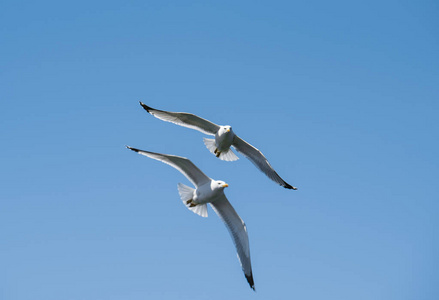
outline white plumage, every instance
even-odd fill
[[[154,109],[140,102],[141,106],[149,113],[159,119],[185,127],[197,130],[206,134],[215,136],[215,139],[204,139],[204,142],[209,151],[222,160],[229,161],[234,161],[238,159],[230,147],[232,146],[238,151],[248,158],[256,167],[272,180],[285,188],[296,190],[297,188],[284,181],[275,171],[261,151],[256,148],[236,135],[230,126],[220,126],[193,114],[181,112],[171,112]]]
[[[187,158],[171,155],[157,153],[141,150],[127,146],[127,148],[140,154],[163,162],[177,169],[193,183],[196,188],[195,189],[180,183],[178,185],[178,189],[181,199],[186,207],[193,212],[203,217],[207,217],[207,203],[209,203],[217,214],[225,224],[231,236],[237,251],[238,258],[246,278],[251,288],[254,289],[254,282],[252,272],[248,236],[246,226],[227,199],[224,193],[224,188],[229,186],[223,181],[213,180],[206,175]]]

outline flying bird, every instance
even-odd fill
[[[236,212],[224,194],[224,189],[229,185],[223,181],[211,179],[207,176],[187,158],[145,151],[127,146],[127,148],[140,154],[165,163],[179,170],[184,176],[190,180],[195,187],[195,189],[178,182],[178,189],[181,199],[186,207],[193,212],[203,217],[208,217],[207,206],[208,202],[227,227],[236,248],[238,258],[245,276],[251,288],[255,290],[254,282],[252,273],[249,243],[246,225]]]
[[[203,138],[205,144],[209,151],[221,160],[232,161],[239,159],[230,147],[232,146],[239,152],[245,156],[261,171],[272,180],[285,188],[296,190],[298,189],[284,181],[275,171],[261,151],[239,137],[233,132],[232,127],[228,125],[224,126],[220,126],[193,114],[181,112],[171,112],[154,109],[140,102],[140,105],[149,113],[155,117],[164,121],[171,122],[178,125],[189,128],[194,129],[209,135],[214,135],[216,139],[211,139]]]

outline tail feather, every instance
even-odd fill
[[[208,217],[207,206],[206,204],[199,204],[195,206],[191,207],[187,202],[193,199],[194,193],[194,189],[181,183],[178,183],[178,189],[180,196],[181,199],[183,203],[188,209],[202,217]]]
[[[228,161],[235,161],[239,159],[239,158],[229,147],[229,150],[221,152],[219,157],[221,160]]]
[[[215,141],[214,139],[203,138],[204,143],[209,151],[213,154],[215,155],[216,146]]]
[[[230,149],[226,150],[228,151],[223,151],[218,155],[219,159],[226,161],[235,161],[239,159],[239,157]],[[217,151],[217,147],[214,139],[211,139],[203,138],[204,143],[209,151],[213,154],[217,156],[216,149]]]
[[[180,197],[182,201],[186,201],[192,199],[193,197],[193,195],[194,189],[181,183],[178,183],[178,189],[180,196]]]

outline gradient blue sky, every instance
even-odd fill
[[[222,299],[418,299],[439,299],[438,181],[439,173],[439,40],[438,3],[434,1],[263,1],[76,1],[7,1],[0,3],[0,100],[0,156],[0,298],[5,300]],[[209,176],[229,182],[226,195],[248,226],[256,293],[249,288],[242,273],[228,232],[211,209],[209,219],[200,218],[186,209],[178,198],[177,182],[189,183],[179,172],[163,164],[124,149],[125,144],[143,149],[188,157]],[[217,123],[232,125],[236,133],[263,151],[280,175],[299,190],[286,190],[272,183],[244,158],[234,163],[219,162],[205,149],[201,133],[156,120],[139,107],[138,100],[158,109],[192,112]]]

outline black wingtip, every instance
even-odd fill
[[[126,148],[127,148],[133,151],[138,152],[141,150],[134,148],[133,148],[127,145],[126,144]]]
[[[152,108],[144,104],[143,102],[139,101],[140,104],[149,114],[151,109],[152,111]]]
[[[256,291],[255,289],[253,277],[252,272],[250,275],[244,274],[251,288],[255,291]]]
[[[292,186],[289,184],[285,182],[284,183],[282,186],[287,189],[297,190],[297,187]]]

